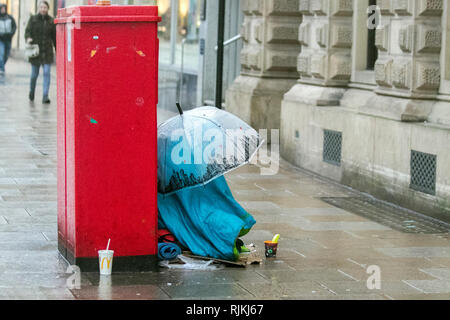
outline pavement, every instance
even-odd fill
[[[326,179],[292,166],[281,160],[276,175],[261,175],[261,166],[247,165],[226,176],[235,197],[256,219],[257,223],[249,234],[242,239],[248,244],[253,243],[262,253],[265,240],[270,240],[275,233],[282,234],[276,259],[263,259],[262,265],[252,265],[245,268],[226,268],[213,271],[197,271],[161,269],[157,272],[131,273],[115,273],[110,277],[101,277],[96,273],[82,273],[79,289],[68,286],[68,281],[73,275],[66,272],[68,267],[57,251],[56,180],[56,90],[54,66],[49,106],[41,104],[42,77],[39,81],[35,104],[27,100],[30,65],[18,60],[12,60],[8,62],[6,77],[0,81],[0,299],[200,299],[241,299],[245,300],[284,299],[450,299],[450,237],[446,226],[395,206],[383,203]],[[392,212],[412,217],[403,221],[406,225],[392,223],[383,218],[387,211],[386,206]],[[354,206],[337,207],[330,199],[345,200]],[[421,224],[426,223],[430,226],[425,233],[413,232],[420,229]],[[160,121],[171,114],[159,109]],[[357,207],[356,199],[364,204]]]

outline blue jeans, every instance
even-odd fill
[[[51,65],[49,64],[44,64],[43,67],[44,72],[43,95],[44,97],[48,97],[49,90],[50,86],[51,72],[50,74],[51,69]],[[30,92],[35,92],[36,85],[37,79],[39,75],[40,67],[42,65],[36,65],[32,64],[32,70],[30,86]]]
[[[5,72],[5,65],[9,57],[11,49],[11,41],[6,41],[0,40],[0,71]]]

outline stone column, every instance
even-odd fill
[[[301,11],[304,16],[304,20],[300,28],[300,39],[302,46],[302,52],[299,57],[298,62],[298,70],[301,76],[300,81],[302,83],[323,86],[330,86],[339,87],[346,86],[350,80],[351,74],[352,19],[353,9],[352,0],[338,0],[332,1],[324,0],[300,0]]]
[[[352,0],[300,0],[300,9],[303,16],[303,22],[300,27],[299,38],[302,45],[302,51],[298,58],[298,70],[300,74],[299,84],[292,88],[286,98],[295,101],[301,101],[318,106],[338,106],[345,90],[340,88],[346,87],[350,80],[352,71],[352,62],[351,58],[353,2]]]
[[[369,113],[377,114],[401,121],[425,121],[431,112],[434,101],[429,100],[437,97],[441,81],[440,58],[442,35],[441,20],[443,9],[443,0],[377,0],[381,11],[381,22],[376,31],[376,45],[379,51],[379,57],[375,66],[375,75],[378,86],[375,92],[379,95],[371,100],[362,111]]]
[[[440,60],[441,80],[438,99],[440,100],[434,105],[433,110],[429,116],[427,121],[450,127],[450,51],[450,0],[443,0],[443,10],[442,29],[443,33],[442,40],[442,47]]]
[[[300,55],[298,57],[298,70],[300,77],[297,84],[290,89],[284,96],[282,103],[281,118],[282,125],[281,134],[281,153],[284,158],[293,163],[313,170],[318,167],[314,163],[320,164],[322,155],[319,142],[323,135],[323,125],[318,123],[326,122],[326,127],[332,129],[338,120],[330,110],[340,106],[347,87],[351,79],[352,71],[352,61],[351,56],[353,32],[352,26],[353,18],[353,0],[299,0],[300,11],[303,15],[303,21],[299,29],[299,38],[302,46]],[[316,109],[322,118],[314,118]],[[331,172],[328,176],[334,176]]]
[[[237,115],[257,129],[280,129],[280,119],[281,101],[284,94],[295,84],[299,74],[296,69],[297,57],[300,51],[298,36],[299,26],[301,22],[301,15],[299,11],[299,0],[240,0],[245,17],[241,32],[244,44],[241,53],[241,73],[226,93],[226,109]]]
[[[440,92],[442,98],[450,102],[450,0],[444,0],[444,16],[442,29],[443,31],[443,36],[441,56],[441,84],[439,92]]]

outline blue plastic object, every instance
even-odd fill
[[[236,261],[239,255],[235,246],[237,238],[246,234],[257,221],[246,211],[240,205],[233,197],[225,178],[222,176],[199,188],[183,189],[172,195],[166,195],[158,194],[159,226],[168,229],[182,245],[188,248],[196,255],[228,260]]]
[[[161,260],[170,260],[174,259],[179,255],[181,254],[181,250],[179,246],[173,243],[159,243],[158,246],[158,258]]]

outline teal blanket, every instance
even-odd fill
[[[248,233],[256,222],[254,218],[240,206],[233,196],[223,175],[204,186],[183,190],[168,196],[158,194],[159,227],[168,229],[177,239],[180,243],[196,255],[235,261],[240,257],[236,247],[236,239]]]

